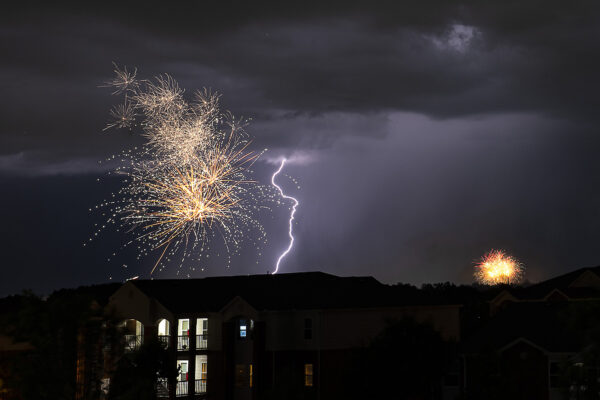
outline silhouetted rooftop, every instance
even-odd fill
[[[222,277],[212,277],[200,279],[170,280],[136,280],[131,282],[143,292],[157,300],[173,312],[206,312],[219,311],[238,295],[258,310],[308,309],[361,308],[431,303],[415,288],[399,288],[383,284],[372,277],[341,277],[321,272],[307,272],[270,275],[257,275]]]
[[[573,282],[586,271],[591,271],[600,277],[600,266],[594,267],[581,268],[559,276],[552,278],[524,288],[513,288],[509,289],[510,293],[517,298],[523,300],[527,300],[542,299],[556,289],[560,290],[564,294],[571,298],[595,298],[600,297],[600,289],[589,287],[569,287]]]
[[[583,330],[577,328],[577,321],[575,317],[580,304],[565,302],[556,303],[550,302],[527,302],[514,304],[508,307],[493,318],[481,329],[466,341],[463,348],[465,353],[477,353],[483,350],[498,350],[520,338],[525,339],[550,352],[573,352],[580,348]]]

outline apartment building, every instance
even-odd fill
[[[229,399],[244,400],[273,397],[284,392],[296,397],[320,399],[337,398],[340,387],[347,379],[341,372],[352,359],[353,351],[367,346],[370,340],[383,330],[387,320],[409,317],[419,322],[430,324],[445,340],[458,342],[460,338],[460,305],[428,304],[424,301],[399,295],[397,290],[370,277],[341,277],[319,272],[285,274],[241,276],[178,280],[137,280],[126,282],[110,298],[107,310],[121,321],[127,349],[135,349],[145,341],[157,338],[165,343],[176,355],[178,374],[176,382],[159,382],[159,397]]]

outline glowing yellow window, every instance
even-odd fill
[[[304,381],[304,385],[308,387],[312,387],[313,385],[313,364],[305,364],[304,367],[304,374],[305,378]]]
[[[253,365],[251,364],[249,364],[249,387],[252,387],[253,385]]]

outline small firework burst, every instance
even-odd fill
[[[112,119],[112,121],[106,125],[105,130],[113,128],[119,129],[123,129],[125,128],[129,129],[133,128],[135,121],[136,116],[134,107],[128,102],[123,103],[115,105],[110,111],[109,113]]]
[[[485,254],[477,264],[475,268],[475,278],[477,282],[488,285],[501,284],[499,283],[510,284],[519,283],[523,276],[524,269],[521,263],[513,257],[507,254],[502,250],[492,250]]]
[[[124,93],[138,86],[138,82],[136,77],[137,73],[137,69],[134,69],[133,72],[128,71],[126,67],[122,69],[117,66],[117,64],[113,63],[114,71],[114,78],[107,82],[105,86],[113,88],[113,94],[119,94]]]

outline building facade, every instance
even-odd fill
[[[463,392],[466,399],[497,398],[558,400],[563,399],[583,399],[600,398],[600,267],[580,269],[527,287],[507,287],[489,301],[490,320],[472,335],[463,340]]]
[[[264,398],[293,398],[322,399],[339,398],[340,388],[350,380],[342,371],[353,359],[354,352],[364,347],[383,330],[388,321],[406,318],[431,325],[447,342],[460,341],[460,305],[420,304],[398,297],[393,289],[369,277],[339,277],[322,273],[300,273],[293,274],[243,276],[182,280],[128,281],[111,296],[107,310],[121,321],[126,347],[134,349],[147,340],[162,340],[176,356],[178,374],[175,382],[159,382],[159,397],[228,399],[245,400]]]

